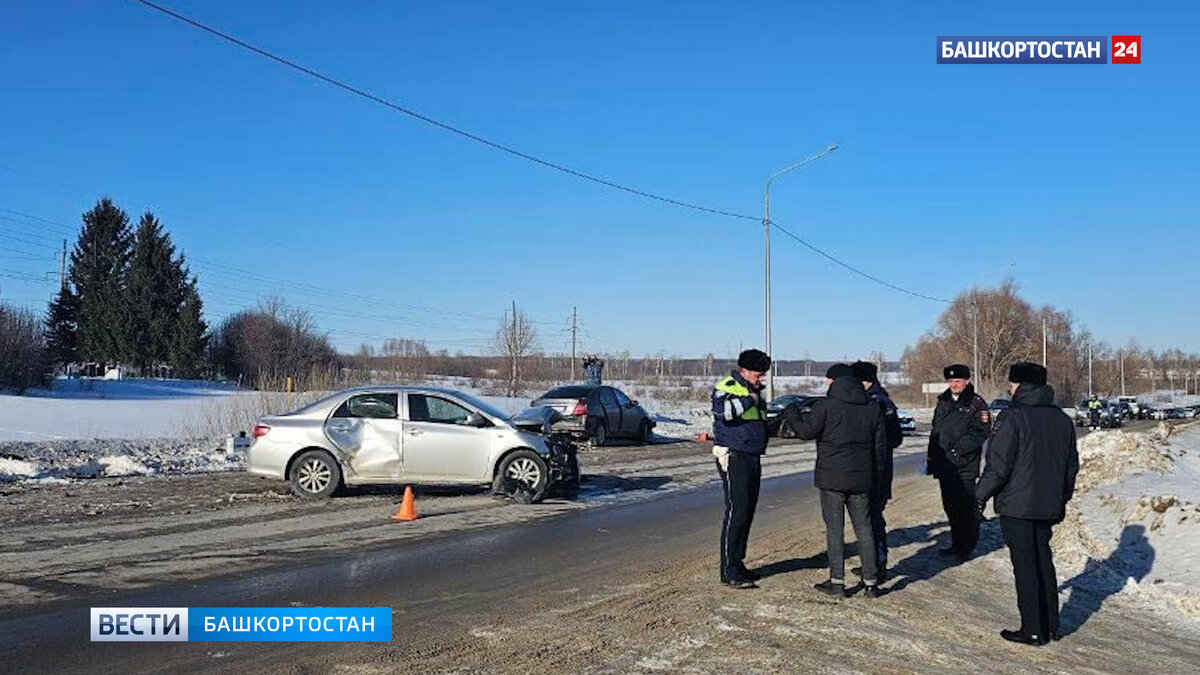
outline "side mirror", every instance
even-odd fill
[[[486,427],[490,424],[485,417],[478,413],[470,413],[465,420],[465,425],[478,428]]]

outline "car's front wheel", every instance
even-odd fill
[[[638,438],[641,443],[650,443],[653,439],[653,425],[649,419],[644,419],[639,426]]]
[[[549,474],[547,465],[543,458],[531,450],[517,450],[504,457],[497,470],[493,485],[493,493],[500,496],[510,497],[517,501],[525,503],[538,503],[545,499],[549,484]]]
[[[310,450],[301,454],[292,465],[289,474],[289,483],[294,493],[303,499],[321,499],[330,497],[340,489],[342,481],[341,469],[337,462],[329,453],[322,450]]]
[[[788,420],[783,420],[780,424],[778,434],[779,438],[788,439],[796,438],[797,435],[795,431]]]

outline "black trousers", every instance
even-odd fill
[[[1001,516],[1000,521],[1002,532],[1010,552],[1014,573],[1019,610],[1021,617],[1021,631],[1026,634],[1047,638],[1059,630],[1059,610],[1056,571],[1054,567],[1050,543],[1052,532],[1052,522]]]
[[[876,585],[878,578],[876,561],[872,519],[870,513],[870,496],[866,493],[847,493],[821,489],[819,493],[822,514],[826,529],[827,550],[830,572],[830,580],[836,583],[844,583],[844,571],[845,547],[844,538],[845,514],[849,513],[857,541],[859,557],[862,567],[864,583],[869,586]]]
[[[951,529],[952,548],[963,557],[969,556],[975,550],[979,537],[979,525],[977,514],[975,491],[975,479],[952,472],[948,475],[943,474],[939,476],[942,501]]]
[[[761,481],[761,456],[738,452],[730,451],[727,471],[722,469],[718,461],[717,468],[722,480],[724,490],[725,506],[721,532],[720,555],[720,573],[722,579],[742,577],[749,533],[757,505]]]
[[[885,571],[888,558],[887,526],[884,513],[888,501],[882,497],[878,491],[873,491],[870,495],[870,518],[875,545],[877,566],[880,571]]]

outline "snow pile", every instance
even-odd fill
[[[97,440],[64,440],[32,443],[22,442],[0,443],[0,483],[32,481],[51,482],[66,479],[90,479],[120,476],[200,473],[245,470],[245,456],[242,452],[225,453],[221,440],[182,441],[173,439]]]
[[[1087,435],[1078,444],[1080,467],[1077,489],[1081,492],[1088,492],[1095,488],[1118,480],[1127,475],[1147,472],[1170,473],[1173,463],[1171,455],[1165,443],[1171,432],[1171,426],[1161,422],[1152,432],[1101,431]]]
[[[36,476],[38,472],[38,467],[33,463],[19,459],[7,457],[0,457],[0,483],[11,482]]]
[[[1162,423],[1154,431],[1134,433],[1117,431],[1093,433],[1080,442],[1081,467],[1076,497],[1071,503],[1064,526],[1056,532],[1054,544],[1062,575],[1072,575],[1062,587],[1103,597],[1128,592],[1180,610],[1193,618],[1200,619],[1200,537],[1200,426],[1190,425],[1178,430]]]

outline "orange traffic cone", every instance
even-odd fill
[[[400,507],[391,520],[398,522],[404,522],[416,520],[418,516],[415,509],[414,496],[411,486],[406,486],[403,500]]]

